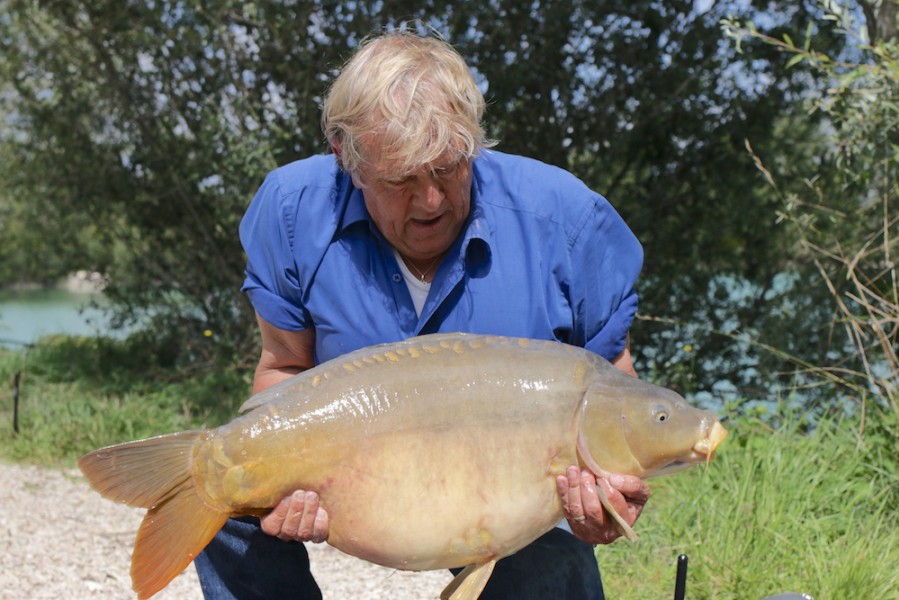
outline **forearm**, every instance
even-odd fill
[[[638,377],[635,368],[629,346],[629,339],[625,348],[612,362],[613,366],[614,366],[623,372],[636,378]]]
[[[289,331],[281,330],[268,323],[257,314],[257,319],[260,329],[262,341],[262,352],[254,375],[253,392],[257,393],[294,375],[314,366],[314,351],[315,333],[313,328],[297,331]]]
[[[286,366],[278,368],[273,368],[263,365],[261,360],[255,371],[252,390],[254,394],[274,385],[299,373],[307,369],[296,366]]]

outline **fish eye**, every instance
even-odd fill
[[[670,411],[665,407],[660,405],[656,405],[653,410],[653,417],[656,422],[661,423],[667,422],[670,418]]]

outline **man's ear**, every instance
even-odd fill
[[[339,140],[334,140],[330,142],[330,147],[337,160],[338,166],[346,173],[350,174],[353,184],[356,188],[361,189],[364,187],[361,182],[355,174],[351,174],[349,172],[344,165],[341,154],[341,144]]]

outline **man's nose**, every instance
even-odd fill
[[[444,199],[445,195],[439,183],[434,177],[427,176],[421,178],[415,192],[415,202],[418,206],[427,210],[435,210],[440,206]]]

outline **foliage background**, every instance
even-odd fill
[[[402,24],[434,30],[454,43],[471,64],[490,102],[486,126],[503,150],[533,156],[569,169],[614,202],[646,247],[641,313],[693,324],[683,328],[647,321],[634,328],[634,347],[646,375],[687,392],[707,390],[722,380],[740,397],[764,397],[783,363],[708,331],[753,331],[811,359],[823,356],[826,313],[812,293],[795,294],[782,275],[792,271],[787,230],[776,221],[780,199],[769,190],[743,145],[748,138],[757,152],[791,172],[814,168],[821,156],[820,114],[799,110],[797,102],[828,84],[803,64],[786,69],[787,54],[753,39],[742,54],[722,35],[720,21],[727,14],[765,20],[772,36],[814,28],[815,43],[840,53],[845,42],[832,28],[816,28],[822,12],[818,3],[512,1],[467,2],[207,1],[199,3],[142,1],[48,2],[0,0],[2,115],[0,214],[4,224],[0,281],[48,280],[78,268],[108,275],[108,292],[122,321],[138,319],[150,309],[160,330],[184,332],[178,343],[186,349],[207,328],[221,344],[214,355],[231,361],[255,354],[255,322],[239,291],[244,261],[235,230],[244,209],[268,169],[325,149],[318,124],[321,96],[352,48],[368,33]],[[783,315],[788,296],[797,308]]]
[[[443,35],[465,55],[489,101],[487,128],[502,150],[530,155],[569,169],[613,201],[646,247],[646,263],[640,284],[641,312],[632,341],[642,375],[718,408],[736,403],[750,410],[784,390],[803,390],[792,397],[810,409],[841,410],[859,395],[893,402],[895,363],[895,251],[895,1],[718,2],[450,1],[307,2],[210,0],[197,3],[158,1],[47,2],[0,0],[0,225],[0,282],[51,281],[73,270],[97,271],[109,278],[106,293],[120,323],[138,322],[176,349],[171,364],[251,365],[258,350],[252,311],[239,291],[244,261],[236,233],[240,217],[266,172],[282,163],[326,150],[319,127],[319,105],[328,85],[359,41],[373,31],[404,26]],[[851,390],[819,383],[823,368],[828,382],[851,384]]]

